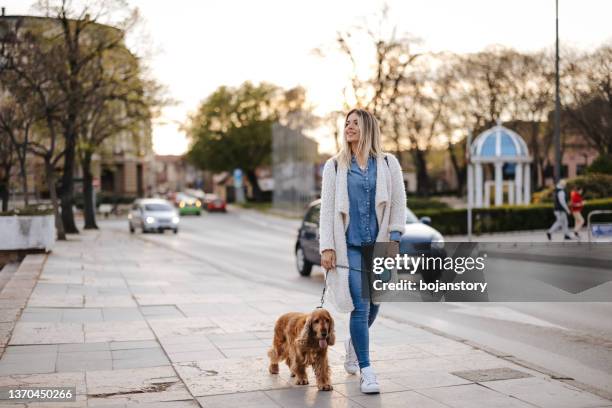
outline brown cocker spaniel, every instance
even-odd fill
[[[291,377],[295,376],[297,385],[308,385],[306,370],[307,365],[312,365],[316,377],[318,389],[326,391],[332,390],[327,353],[327,348],[335,343],[334,321],[327,310],[319,308],[309,314],[293,312],[285,314],[278,318],[275,326],[273,344],[268,353],[270,360],[269,372],[273,374],[279,374],[279,362],[285,361],[291,372]]]

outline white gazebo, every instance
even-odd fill
[[[498,125],[478,135],[471,145],[467,171],[468,203],[469,207],[478,208],[490,206],[491,188],[494,187],[494,202],[496,206],[504,204],[504,188],[508,194],[507,204],[529,204],[531,199],[530,172],[530,164],[532,160],[530,156],[525,142],[522,137],[515,132],[504,127],[498,121]],[[503,180],[503,168],[504,164],[514,164],[514,180]],[[494,180],[485,180],[485,174],[483,166],[487,164],[494,164]]]

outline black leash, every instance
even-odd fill
[[[324,302],[324,298],[326,290],[326,285],[328,273],[328,271],[325,271],[325,277],[324,286],[321,297],[320,302],[320,306],[315,307],[317,308],[323,308]],[[336,268],[341,267],[339,268],[350,269],[350,267],[342,265],[336,265]]]

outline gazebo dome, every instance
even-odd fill
[[[523,161],[529,158],[527,146],[522,137],[515,132],[499,124],[479,134],[472,144],[471,149],[471,154],[472,158],[477,160],[494,162],[498,161],[511,162]]]

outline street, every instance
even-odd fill
[[[381,309],[381,315],[431,328],[490,348],[507,355],[531,362],[561,375],[612,393],[612,304],[590,302],[436,303],[385,303]],[[323,278],[322,270],[316,267],[310,278],[300,277],[295,269],[293,251],[299,222],[261,214],[254,211],[239,210],[224,214],[205,214],[201,217],[183,217],[180,234],[138,234],[134,236],[214,265],[222,271],[250,281],[311,294],[313,307],[317,305],[321,290]],[[508,269],[549,268],[558,272],[560,265],[545,265],[541,263],[507,260]],[[102,228],[112,228],[123,234],[128,234],[126,222],[122,220],[105,222]],[[529,237],[524,233],[502,235],[506,240]]]

